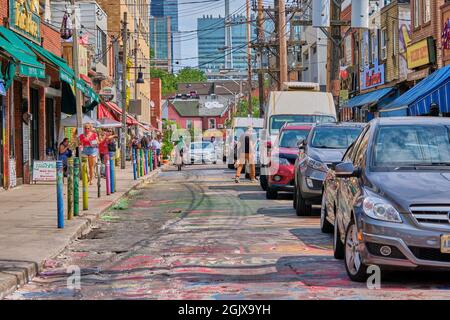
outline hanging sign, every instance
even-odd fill
[[[9,24],[11,29],[23,36],[39,44],[41,40],[40,29],[40,5],[39,0],[9,0]]]

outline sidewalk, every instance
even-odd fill
[[[0,192],[0,299],[28,281],[40,271],[46,260],[52,258],[61,252],[70,242],[78,237],[90,227],[91,223],[116,202],[130,191],[146,181],[150,180],[158,174],[159,170],[152,171],[149,175],[138,180],[133,180],[132,165],[128,162],[125,171],[116,166],[117,189],[113,195],[106,196],[105,180],[102,178],[102,197],[97,199],[97,184],[89,187],[89,211],[82,211],[82,190],[80,181],[80,216],[76,217],[72,221],[67,221],[67,200],[64,204],[65,214],[65,229],[57,229],[56,185],[42,183],[34,185],[24,185],[11,190]],[[67,189],[66,184],[64,190],[66,196]]]

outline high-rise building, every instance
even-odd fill
[[[150,45],[152,50],[153,56],[153,64],[156,68],[165,70],[171,73],[172,67],[172,62],[173,58],[172,49],[172,40],[171,21],[171,17],[150,17]]]
[[[171,21],[171,32],[177,32],[179,27],[178,22],[178,0],[152,0],[151,3],[150,15],[154,17],[170,17]]]
[[[198,46],[199,68],[207,73],[212,72],[217,72],[226,67],[226,56],[231,54],[231,65],[229,68],[236,71],[244,71],[248,69],[247,60],[247,29],[245,16],[234,16],[230,17],[231,31],[231,43],[230,48],[226,48],[225,17],[204,16],[198,19],[197,23],[198,35]],[[251,31],[252,39],[256,38],[255,27],[252,24]]]

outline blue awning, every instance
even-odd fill
[[[442,112],[450,112],[450,66],[446,66],[436,71],[408,91],[392,102],[384,107],[380,112],[389,112],[407,109],[407,113],[412,116],[425,114],[429,113],[430,104],[434,102],[438,104]]]
[[[390,87],[389,88],[385,88],[369,92],[369,93],[364,94],[356,96],[347,101],[343,106],[344,107],[352,108],[366,105],[370,105],[378,102],[383,99],[389,95],[395,90],[397,89]]]

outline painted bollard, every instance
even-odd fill
[[[153,151],[151,147],[149,150],[149,170],[152,171],[153,171]]]
[[[144,160],[145,158],[144,164],[145,162],[144,171],[145,175],[149,174],[148,173],[148,149],[145,149],[144,152]]]
[[[110,163],[109,154],[105,154],[104,157],[105,167],[106,185],[106,194],[109,195],[111,194],[111,190],[110,173]]]
[[[115,193],[115,173],[114,156],[114,152],[110,152],[109,154],[110,158],[110,189],[111,193]]]
[[[158,162],[156,148],[153,148],[153,165],[154,169],[157,169],[158,167]]]
[[[141,149],[139,150],[140,164],[140,176],[143,177],[144,175],[144,167],[143,154],[143,150]]]
[[[60,160],[56,162],[57,178],[57,225],[60,229],[64,228],[64,192],[63,187],[64,189],[63,176],[63,164]]]
[[[102,165],[100,160],[98,157],[97,166],[97,195],[99,199],[101,196],[101,165]]]
[[[133,148],[132,151],[133,170],[134,181],[135,180],[137,180],[137,167],[136,169],[137,165],[136,154],[136,149]]]
[[[73,219],[74,215],[74,162],[73,158],[69,158],[67,161],[68,165],[67,170],[68,175],[67,184],[67,219],[69,220]]]
[[[139,151],[137,148],[135,151],[136,162],[136,166],[137,178],[140,178],[140,162]]]
[[[82,157],[82,187],[83,205],[83,209],[84,211],[88,210],[88,160],[85,156],[83,159]]]
[[[73,185],[73,192],[74,190],[73,197],[73,207],[74,215],[75,217],[79,215],[79,191],[80,171],[80,163],[79,158],[74,158],[74,164]]]

